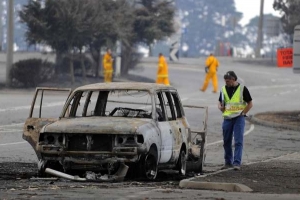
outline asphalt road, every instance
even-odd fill
[[[29,198],[34,197],[42,199],[43,195],[48,195],[50,199],[63,198],[98,198],[100,194],[103,199],[163,199],[167,198],[178,199],[257,199],[299,199],[299,195],[279,195],[230,193],[181,189],[171,184],[164,186],[145,186],[137,184],[126,186],[107,185],[102,187],[90,185],[83,186],[67,182],[62,188],[54,184],[42,183],[41,189],[37,188],[20,189],[10,188],[6,190],[0,190],[0,196],[6,194],[5,198]],[[240,79],[250,90],[254,106],[249,115],[266,111],[289,110],[299,109],[300,85],[299,75],[293,73],[291,68],[282,68],[238,63],[228,58],[220,59],[219,82],[220,88],[223,84],[223,75],[226,71],[234,70]],[[169,63],[169,74],[171,84],[177,88],[184,104],[192,104],[210,107],[209,108],[207,154],[206,158],[205,173],[216,172],[223,164],[223,155],[221,129],[222,116],[217,107],[218,94],[213,94],[211,84],[205,94],[199,91],[204,78],[204,59],[183,59],[178,63]],[[0,94],[0,162],[17,162],[32,163],[36,162],[36,157],[29,144],[22,140],[22,126],[28,115],[34,91],[33,89],[25,90],[13,90],[1,89]],[[299,132],[285,130],[278,130],[251,124],[247,122],[246,126],[243,162],[245,165],[252,162],[260,162],[272,158],[283,157],[288,154],[299,152],[300,140]],[[136,70],[129,73],[154,79],[156,75],[156,58],[145,59]],[[187,111],[190,124],[197,126],[199,118],[202,114]],[[49,104],[48,110],[59,110],[59,106],[55,104]],[[55,102],[61,102],[62,97]]]

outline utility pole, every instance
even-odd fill
[[[262,47],[263,35],[263,19],[264,11],[263,13],[264,9],[264,0],[261,0],[260,7],[260,14],[258,27],[257,42],[256,46],[255,57],[257,58],[261,57],[261,53],[260,52]]]
[[[2,48],[3,40],[3,24],[2,20],[3,14],[3,2],[4,1],[0,0],[0,52],[4,49]]]
[[[7,14],[8,12],[7,21],[7,50],[6,71],[6,85],[8,88],[11,84],[10,76],[10,72],[13,62],[14,41],[14,0],[8,0],[8,9]]]

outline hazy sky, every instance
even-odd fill
[[[235,2],[236,7],[237,11],[241,12],[243,13],[243,17],[241,21],[240,20],[240,24],[245,25],[249,22],[250,19],[254,17],[259,15],[260,11],[260,4],[261,0],[234,0]],[[264,14],[267,14],[272,13],[273,15],[280,16],[279,12],[275,11],[274,12],[273,5],[274,0],[264,0]]]

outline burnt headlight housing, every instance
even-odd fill
[[[132,145],[143,144],[144,142],[144,140],[143,135],[116,135],[116,137],[115,141],[117,146],[120,145]]]
[[[41,133],[39,137],[39,142],[40,144],[49,145],[62,145],[64,142],[64,135],[58,134],[45,133]]]

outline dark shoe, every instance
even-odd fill
[[[240,170],[240,166],[238,165],[236,165],[233,167],[235,171],[239,171]]]
[[[233,168],[233,165],[229,164],[225,164],[225,165],[221,167],[221,170]]]
[[[200,91],[205,92],[205,90],[201,89],[200,90]]]
[[[219,93],[216,91],[212,91],[212,93]]]

